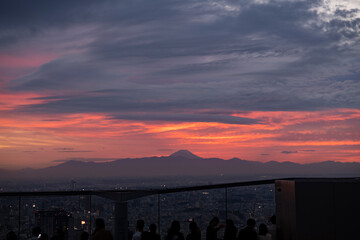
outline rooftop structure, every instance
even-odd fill
[[[352,239],[351,237],[355,235],[357,221],[360,214],[360,206],[356,203],[360,202],[360,178],[343,178],[339,179],[329,178],[313,179],[295,178],[275,179],[198,186],[188,187],[141,190],[112,190],[90,191],[57,191],[35,192],[0,192],[0,197],[14,197],[18,198],[19,209],[18,224],[18,232],[21,232],[21,206],[22,199],[29,197],[45,197],[53,196],[57,197],[88,196],[89,214],[91,214],[92,198],[99,197],[113,201],[113,232],[117,240],[127,240],[128,226],[128,202],[132,200],[149,196],[153,196],[152,201],[157,202],[157,223],[160,229],[162,197],[167,195],[176,193],[183,194],[187,192],[200,191],[205,195],[210,190],[223,190],[223,196],[224,218],[226,219],[231,212],[228,208],[229,199],[228,198],[228,193],[232,188],[265,185],[275,185],[275,192],[278,239]],[[90,232],[93,225],[91,216],[88,231]]]

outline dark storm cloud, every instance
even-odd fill
[[[298,151],[283,151],[280,153],[287,154],[291,154],[298,153]]]
[[[219,114],[199,114],[199,110],[235,112],[258,110],[315,110],[333,108],[360,108],[360,88],[358,67],[359,31],[360,18],[353,18],[359,9],[349,11],[338,10],[332,20],[324,20],[313,8],[321,5],[323,1],[271,1],[267,3],[228,1],[80,1],[73,2],[67,1],[39,1],[35,4],[26,1],[22,6],[14,1],[1,2],[0,13],[0,46],[25,43],[38,35],[40,43],[45,40],[50,29],[58,33],[59,39],[52,42],[51,48],[61,52],[62,36],[71,44],[72,37],[80,29],[89,29],[85,37],[75,37],[82,43],[80,52],[71,53],[43,65],[34,72],[11,82],[8,88],[13,91],[24,91],[39,92],[58,91],[58,95],[41,98],[45,103],[24,106],[16,110],[37,113],[59,113],[102,112],[113,118],[136,120],[175,121],[196,121],[250,124],[258,121]],[[66,94],[70,89],[82,92],[75,96]]]
[[[47,29],[52,27],[59,28],[63,28],[70,25],[91,20],[91,14],[87,11],[80,11],[83,10],[87,10],[92,4],[88,1],[77,1],[72,3],[69,1],[50,1],[42,0],[34,2],[32,1],[16,1],[6,0],[0,2],[0,50],[13,44],[23,40],[40,34]]]
[[[59,119],[44,119],[40,121],[51,122],[57,122],[62,120]]]
[[[72,161],[87,162],[106,162],[116,160],[112,158],[67,158],[65,159],[60,159],[54,160],[51,162],[62,163],[68,162]]]
[[[173,15],[176,10],[177,1],[172,2],[155,0],[150,2],[145,1],[136,3],[132,1],[122,1],[122,2],[111,0],[98,1],[92,0],[80,0],[75,2],[71,1],[55,1],[39,0],[35,2],[29,1],[19,1],[5,0],[0,2],[0,27],[3,31],[3,36],[18,36],[20,31],[27,33],[19,36],[26,37],[36,34],[40,34],[48,28],[59,28],[60,30],[76,24],[101,23],[117,23],[122,22],[128,24],[135,24],[149,21]]]
[[[352,106],[357,107],[359,103],[357,95],[359,91],[354,82],[337,82],[323,87],[314,87],[303,93],[301,88],[292,89],[286,84],[280,84],[271,88],[266,86],[247,84],[243,83],[243,88],[239,88],[237,84],[228,86],[220,84],[209,84],[205,87],[195,87],[190,84],[158,86],[152,85],[145,88],[141,87],[118,90],[114,90],[87,92],[75,95],[62,95],[53,97],[35,98],[39,100],[45,100],[45,103],[21,106],[15,111],[22,112],[46,114],[77,113],[105,113],[114,118],[135,120],[203,121],[208,122],[241,123],[245,124],[250,123],[240,118],[229,116],[233,113],[256,110],[264,111],[271,110],[290,110],[319,110],[328,108],[330,106],[340,108]],[[257,123],[253,119],[251,123]]]
[[[52,149],[58,152],[65,153],[81,153],[88,152],[92,152],[94,151],[86,150],[76,150],[73,148],[54,148]]]
[[[61,96],[59,100],[52,100],[46,103],[23,106],[16,111],[20,112],[43,113],[57,114],[66,113],[107,113],[110,119],[115,119],[138,120],[145,121],[149,120],[154,121],[174,121],[197,122],[218,122],[232,124],[253,124],[260,123],[258,120],[254,119],[231,116],[228,115],[230,111],[214,112],[196,112],[196,110],[201,110],[205,107],[211,108],[214,103],[220,106],[224,106],[224,101],[222,104],[216,103],[219,99],[215,99],[209,95],[207,96],[203,95],[201,100],[197,99],[196,91],[185,88],[174,90],[163,96],[157,92],[163,90],[151,89],[145,89],[142,91],[127,90],[119,91],[102,91],[89,93],[84,95],[68,96]],[[188,98],[182,98],[186,89]],[[189,109],[194,109],[195,112],[189,114]],[[39,101],[43,98],[37,98]]]
[[[92,152],[94,151],[86,150],[78,150],[80,151],[73,150],[69,150],[67,151],[58,151],[56,152],[67,153],[83,153]]]
[[[230,124],[255,124],[260,122],[256,120],[248,118],[237,117],[222,115],[197,114],[185,114],[171,113],[173,114],[165,113],[158,113],[154,113],[144,114],[126,114],[118,115],[111,117],[114,119],[120,119],[135,120],[144,121],[148,120],[157,121],[185,122],[216,122]]]
[[[82,0],[74,2],[68,1],[52,1],[40,0],[35,2],[27,1],[19,1],[5,0],[1,2],[0,15],[0,25],[3,29],[33,27],[59,26],[64,25],[82,20],[83,21],[91,20],[93,16],[88,12],[93,6],[95,1],[82,1]],[[83,19],[86,14],[88,14],[88,18]],[[82,9],[85,11],[78,11]]]
[[[38,71],[30,75],[15,80],[10,83],[10,87],[15,90],[30,91],[39,91],[51,89],[53,90],[70,89],[84,89],[85,85],[88,88],[97,88],[100,78],[104,82],[113,82],[121,79],[121,76],[108,73],[99,69],[103,69],[103,63],[93,63],[85,61],[81,62],[72,60],[71,58],[61,59],[55,60],[41,66]],[[49,99],[53,99],[54,97],[50,95]]]

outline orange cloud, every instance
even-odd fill
[[[163,154],[155,149],[188,149],[204,157],[217,157],[226,158],[239,157],[243,159],[262,161],[276,160],[278,161],[313,162],[329,160],[344,161],[360,161],[359,140],[359,127],[360,111],[353,109],[338,109],[334,110],[313,112],[253,112],[237,114],[238,116],[261,119],[261,123],[252,125],[241,125],[218,123],[203,123],[153,122],[110,119],[105,114],[55,114],[49,115],[3,114],[0,118],[0,153],[5,162],[14,159],[23,163],[21,159],[37,158],[41,166],[52,164],[51,161],[69,156],[82,157],[106,157],[110,158],[131,157],[138,157]],[[10,109],[17,105],[33,103],[35,95],[30,95],[18,98],[11,96],[6,100],[7,104],[3,109]],[[52,149],[65,147],[75,149],[69,152],[59,152]],[[293,152],[285,155],[281,152]]]
[[[43,95],[41,95],[33,93],[1,93],[0,91],[0,111],[3,110],[11,110],[15,109],[19,106],[24,105],[37,104],[45,102],[43,101],[45,100],[40,100],[35,98],[43,97]]]

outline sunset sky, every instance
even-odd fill
[[[36,168],[50,166],[73,159],[81,161],[110,161],[118,158],[168,155],[180,149],[186,149],[202,157],[238,158],[257,161],[289,161],[304,163],[325,161],[360,162],[360,1],[350,0],[299,1],[295,0],[238,0],[234,1],[214,0],[132,0],[24,1],[2,0],[0,4],[0,168],[10,169],[31,167]]]

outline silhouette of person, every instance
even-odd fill
[[[142,238],[143,231],[145,223],[144,224],[144,220],[138,219],[140,220],[137,220],[136,226],[136,230],[134,234],[133,235],[132,240],[141,240]]]
[[[149,227],[149,232],[143,232],[142,236],[142,240],[160,240],[160,235],[156,233],[157,226],[155,225],[157,224],[151,224]]]
[[[222,224],[218,225],[220,221],[218,217],[214,217],[210,222],[207,228],[206,235],[206,240],[218,240],[217,236],[217,232],[222,228],[225,226]]]
[[[80,239],[83,240],[88,240],[89,238],[89,233],[87,232],[82,232],[80,236]]]
[[[39,239],[40,240],[48,240],[49,238],[48,234],[44,233],[42,234],[41,235]]]
[[[237,231],[238,231],[233,221],[234,220],[228,219],[226,221],[226,225],[224,235],[224,240],[236,240],[237,236]]]
[[[184,237],[183,233],[180,232],[180,222],[178,221],[173,221],[170,228],[169,229],[166,238],[166,240],[185,240]]]
[[[267,226],[263,223],[259,225],[259,229],[258,240],[270,240],[272,239],[272,235],[269,232]]]
[[[276,232],[277,234],[276,223],[276,216],[274,215],[269,218],[269,222],[271,223],[268,228],[269,232],[272,236],[272,239],[275,240],[277,239],[277,235]]]
[[[57,228],[54,234],[50,239],[51,240],[64,240],[65,238],[65,234],[62,229]]]
[[[97,218],[95,222],[95,230],[93,234],[92,235],[92,240],[113,240],[112,232],[105,230],[105,223],[103,219],[101,218]]]
[[[14,231],[9,231],[11,232],[8,232],[6,236],[6,240],[18,240],[17,236]]]
[[[33,240],[38,239],[40,234],[41,234],[41,228],[39,227],[34,227],[32,230],[32,237],[29,239]]]
[[[201,240],[201,233],[200,229],[195,221],[191,221],[189,225],[189,227],[190,233],[187,235],[186,240]]]
[[[238,238],[238,240],[257,240],[257,234],[254,228],[255,228],[256,222],[254,219],[250,218],[247,221],[247,226],[241,230],[240,230]]]

